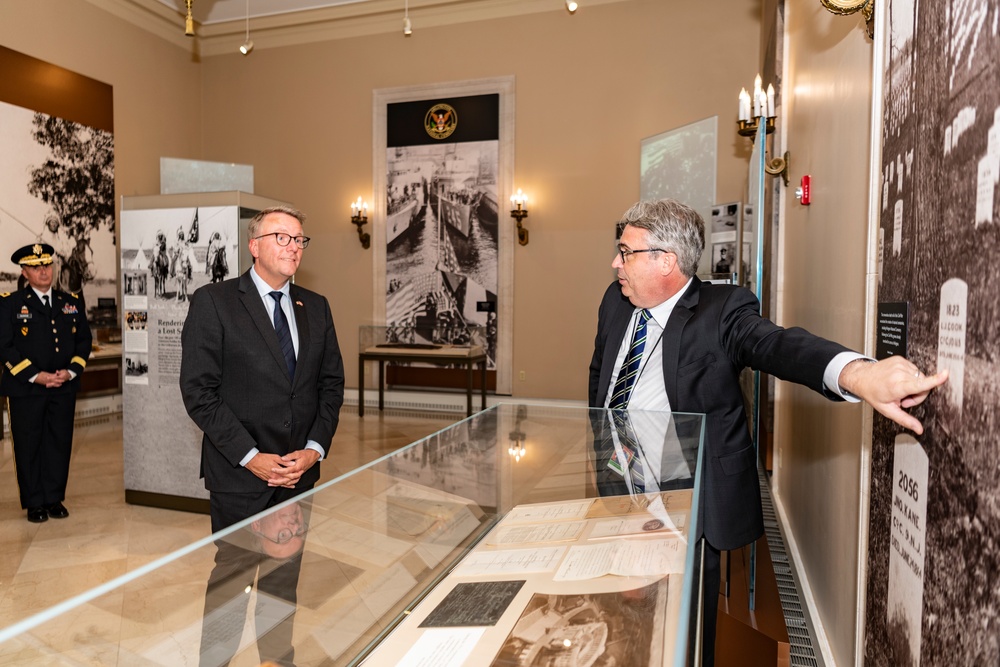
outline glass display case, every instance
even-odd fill
[[[0,659],[4,664],[103,665],[258,665],[265,662],[305,665],[678,665],[696,664],[700,586],[697,530],[703,415],[595,410],[544,405],[500,404],[264,512],[0,632]]]

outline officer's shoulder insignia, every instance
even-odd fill
[[[0,298],[5,298],[9,297],[11,293],[9,292],[0,292]]]

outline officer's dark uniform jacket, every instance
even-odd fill
[[[86,319],[83,300],[77,295],[52,289],[51,313],[47,310],[42,301],[30,286],[26,285],[22,290],[11,293],[0,293],[0,359],[4,365],[0,383],[0,394],[13,397],[75,392],[91,352],[92,334]],[[61,369],[68,369],[76,375],[74,379],[57,388],[47,389],[42,385],[30,383],[30,379],[40,372],[54,372]]]

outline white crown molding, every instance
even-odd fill
[[[397,32],[402,36],[403,11],[399,0],[370,0],[285,14],[250,18],[250,33],[257,50],[278,47]],[[184,36],[184,15],[155,0],[86,0],[92,4],[186,50],[193,50],[205,57],[232,54],[243,40],[246,27],[244,19],[206,25],[195,24],[196,37]],[[426,28],[555,11],[564,12],[567,21],[575,19],[566,12],[564,0],[409,0],[409,13],[415,34]],[[594,6],[630,1],[626,0],[585,0],[579,12]]]

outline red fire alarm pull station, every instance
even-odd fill
[[[810,205],[811,201],[811,175],[803,175],[801,178],[801,182],[800,186],[797,190],[796,195],[799,199],[802,205]]]

